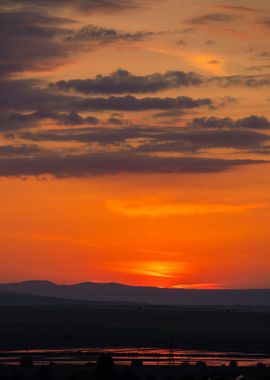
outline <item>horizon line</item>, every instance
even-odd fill
[[[73,286],[85,284],[108,285],[116,285],[130,287],[134,287],[153,288],[157,289],[180,290],[186,290],[209,291],[236,291],[247,290],[245,291],[252,290],[266,290],[270,291],[270,287],[252,287],[230,288],[224,288],[216,287],[210,288],[204,287],[206,288],[200,287],[192,287],[193,284],[188,284],[181,286],[177,285],[173,285],[170,287],[164,286],[166,287],[149,285],[138,284],[140,285],[129,284],[112,281],[105,282],[91,281],[92,280],[84,281],[63,283],[59,283],[54,281],[41,279],[28,279],[30,280],[25,280],[10,282],[0,282],[0,286],[3,285],[15,285],[32,282],[35,283],[49,283],[56,286]],[[199,285],[198,283],[193,285]],[[210,285],[206,283],[205,285]]]

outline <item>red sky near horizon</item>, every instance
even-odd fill
[[[0,282],[11,282],[32,279],[45,279],[60,283],[72,283],[86,281],[109,282],[166,287],[203,288],[269,288],[270,262],[269,248],[270,198],[270,114],[269,110],[270,62],[269,38],[270,30],[270,5],[268,0],[258,0],[255,7],[251,0],[161,0],[157,1],[123,0],[85,0],[52,2],[48,0],[17,0],[12,3],[0,0],[0,30],[5,40],[0,66],[0,157]]]

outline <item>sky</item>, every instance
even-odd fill
[[[133,285],[186,288],[270,288],[270,226],[270,5],[269,0],[61,0],[0,0],[0,192],[0,283],[37,279],[69,284],[86,281],[123,283]]]

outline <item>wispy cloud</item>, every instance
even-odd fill
[[[179,289],[221,289],[225,287],[225,284],[221,283],[191,283],[189,284],[179,284],[172,286],[172,288]]]
[[[226,202],[222,203],[195,203],[167,202],[157,201],[149,199],[145,199],[137,201],[125,201],[112,199],[106,201],[106,205],[112,212],[129,217],[149,217],[153,218],[171,216],[187,216],[209,214],[232,213],[239,213],[262,207],[260,204],[235,204]]]
[[[190,19],[186,21],[187,23],[194,24],[202,24],[219,23],[223,23],[232,21],[236,18],[235,17],[226,13],[209,13],[211,14],[206,14],[196,17]]]
[[[240,12],[240,13],[244,12],[251,13],[264,13],[268,11],[264,9],[250,7],[244,6],[240,6],[234,5],[236,6],[230,5],[219,5],[219,8],[230,11],[236,12]]]
[[[126,273],[137,274],[145,276],[164,278],[172,279],[179,277],[179,275],[186,273],[190,273],[191,271],[190,265],[188,263],[179,261],[175,262],[167,261],[141,261],[139,262],[133,262],[128,266],[124,268]]]

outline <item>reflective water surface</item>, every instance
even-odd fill
[[[141,359],[144,365],[179,365],[183,363],[187,363],[194,365],[199,361],[203,361],[209,366],[213,366],[228,365],[232,360],[237,361],[239,366],[254,366],[260,362],[270,367],[270,355],[255,353],[227,352],[219,352],[199,350],[194,350],[155,348],[139,348],[135,347],[123,348],[116,348],[79,348],[47,349],[41,349],[5,351],[0,351],[0,365],[18,365],[22,356],[30,355],[36,365],[53,363],[57,364],[71,364],[82,365],[95,363],[100,353],[104,352],[108,352],[112,353],[115,363],[123,365],[130,365],[133,359]]]

